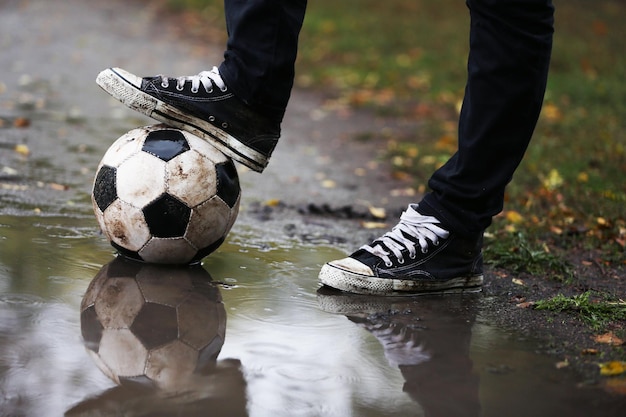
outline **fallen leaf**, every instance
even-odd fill
[[[49,186],[52,189],[58,191],[64,191],[69,189],[69,186],[61,184],[55,183],[50,183]]]
[[[371,215],[375,218],[379,219],[383,219],[386,218],[386,212],[384,208],[373,207],[369,207],[369,211]]]
[[[526,284],[523,281],[523,280],[517,278],[513,278],[512,281],[512,283],[518,285],[523,286]]]
[[[394,197],[405,196],[412,196],[416,195],[416,193],[415,189],[411,187],[406,187],[408,188],[398,189],[394,189],[390,191],[390,195]]]
[[[15,146],[14,150],[19,154],[24,156],[28,156],[30,153],[30,151],[27,145],[23,144],[19,144]]]
[[[279,205],[280,203],[280,199],[270,199],[265,202],[265,205],[271,207],[275,207]]]
[[[332,180],[330,180],[326,179],[328,180],[323,180],[321,184],[323,188],[335,188],[336,186],[336,182]]]
[[[510,222],[515,224],[519,224],[523,222],[524,218],[523,217],[520,213],[516,211],[511,210],[506,213],[506,219]]]
[[[30,120],[24,117],[17,117],[13,122],[14,127],[19,128],[24,128],[29,126],[30,124]]]
[[[559,108],[555,105],[551,103],[546,103],[543,107],[542,112],[542,116],[547,120],[551,122],[557,121],[561,119],[562,117],[562,113]]]
[[[535,302],[531,301],[526,301],[528,302],[523,302],[516,305],[516,307],[521,308],[529,308],[535,305]]]
[[[581,352],[582,355],[597,355],[599,352],[599,350],[591,348],[585,348],[587,349],[583,349]]]
[[[599,363],[600,371],[601,376],[614,376],[622,374],[626,371],[626,362],[620,361],[610,361],[612,362]]]
[[[560,361],[555,364],[555,366],[557,369],[561,369],[566,367],[569,366],[569,362],[566,360],[562,361]]]
[[[595,336],[594,341],[598,343],[607,344],[613,346],[618,346],[624,344],[624,341],[619,338],[612,333],[613,332],[609,332],[604,334]]]
[[[361,224],[363,228],[368,229],[378,229],[387,228],[387,224],[383,222],[362,222]]]
[[[564,181],[558,170],[552,169],[549,173],[547,177],[542,180],[544,188],[549,191],[553,191],[562,186]]]

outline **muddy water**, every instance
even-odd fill
[[[185,357],[174,351],[160,355],[159,387],[127,382],[117,385],[102,372],[92,342],[98,340],[101,356],[118,375],[144,365],[146,356],[136,355],[137,340],[125,340],[120,332],[110,335],[115,342],[105,349],[104,337],[96,338],[80,308],[91,282],[110,283],[122,276],[127,280],[149,279],[155,288],[168,282],[168,294],[184,290],[189,272],[174,273],[168,268],[134,264],[127,270],[113,257],[111,248],[96,234],[91,217],[0,216],[0,233],[0,388],[3,416],[31,416],[156,415],[209,415],[207,410],[220,410],[216,415],[282,416],[486,416],[619,415],[614,401],[554,366],[556,359],[541,352],[539,344],[494,327],[480,315],[490,302],[480,295],[454,297],[389,298],[353,296],[320,290],[315,282],[319,264],[342,253],[326,245],[297,243],[290,239],[249,245],[262,230],[243,224],[235,227],[228,242],[215,254],[206,259],[200,271],[193,272],[202,280],[211,280],[210,308],[195,310],[186,332],[217,340],[210,348],[219,356],[194,360],[197,372],[189,371]],[[149,331],[156,334],[170,324],[156,312]],[[119,308],[129,308],[139,302],[128,295]],[[111,354],[119,361],[111,366]],[[224,339],[218,334],[222,325]]]

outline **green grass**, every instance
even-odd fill
[[[564,312],[576,315],[582,321],[595,330],[601,330],[608,324],[612,322],[617,322],[626,320],[626,303],[622,300],[594,299],[592,293],[588,291],[568,298],[561,294],[549,299],[536,301],[535,306],[536,309],[557,312]]]
[[[492,266],[519,273],[526,273],[539,276],[545,276],[560,281],[567,282],[573,279],[574,275],[572,265],[561,257],[553,254],[547,245],[537,242],[529,242],[524,233],[517,233],[513,234],[507,234],[502,238],[487,244],[485,252],[485,257]]]
[[[499,257],[493,262],[521,263],[527,267],[540,255],[516,242],[516,233],[522,231],[528,248],[541,248],[545,244],[564,251],[574,248],[599,250],[600,260],[618,268],[625,268],[626,222],[626,68],[626,26],[622,21],[626,13],[626,3],[618,0],[560,0],[556,0],[556,28],[551,68],[544,108],[531,145],[507,192],[505,213],[495,219],[491,232],[499,241],[510,242],[509,248],[494,248]],[[469,16],[463,0],[388,0],[383,2],[371,0],[316,0],[310,2],[301,36],[296,83],[299,88],[310,88],[325,93],[335,104],[367,108],[384,115],[416,120],[416,128],[406,131],[365,132],[358,137],[386,142],[388,151],[385,157],[393,162],[393,175],[403,178],[418,191],[424,191],[430,174],[455,151],[458,107],[463,95],[468,47]],[[212,27],[223,25],[222,0],[168,0],[179,9],[192,8]],[[556,274],[562,275],[560,261],[551,258],[541,260],[557,267]],[[530,264],[519,258],[530,255]]]

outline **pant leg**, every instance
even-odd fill
[[[225,14],[228,33],[228,40],[223,63],[219,66],[220,73],[228,86],[239,98],[262,113],[278,122],[282,121],[294,81],[294,65],[297,53],[299,35],[303,21],[307,4],[307,0],[225,0]]]
[[[467,0],[471,20],[470,33],[470,49],[468,61],[468,76],[458,130],[459,149],[447,163],[435,172],[429,180],[430,192],[424,198],[425,210],[439,215],[456,232],[470,236],[481,232],[491,224],[492,217],[502,211],[505,188],[522,159],[532,135],[540,112],[545,91],[552,44],[554,10],[551,0]]]

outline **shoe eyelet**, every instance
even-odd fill
[[[199,91],[198,88],[193,88],[192,86],[191,91],[193,94],[199,93],[197,92]]]
[[[178,85],[177,83],[176,88],[176,90],[179,91],[183,91],[184,87],[184,85]],[[193,92],[193,89],[192,90]]]
[[[422,254],[424,254],[428,253],[428,248],[424,249],[423,247],[421,250]]]
[[[439,241],[437,240],[433,242],[433,244],[434,246],[438,246],[439,245]]]
[[[417,254],[415,253],[411,253],[413,254],[409,254],[410,261],[411,260],[415,260],[417,256]]]
[[[393,265],[393,264],[390,260],[389,262],[385,262],[385,266],[388,267],[392,267]]]
[[[399,258],[397,259],[399,264],[402,265],[405,263],[405,262],[404,258]]]
[[[221,93],[222,92],[225,92],[229,89],[226,87],[222,88],[220,88]]]
[[[224,122],[221,124],[222,128],[228,128],[228,123]]]
[[[215,117],[213,116],[209,116],[209,118],[208,118],[210,122],[214,122],[215,121]]]
[[[167,88],[169,87],[169,83],[165,81],[162,81],[161,83],[161,87],[163,88]]]

